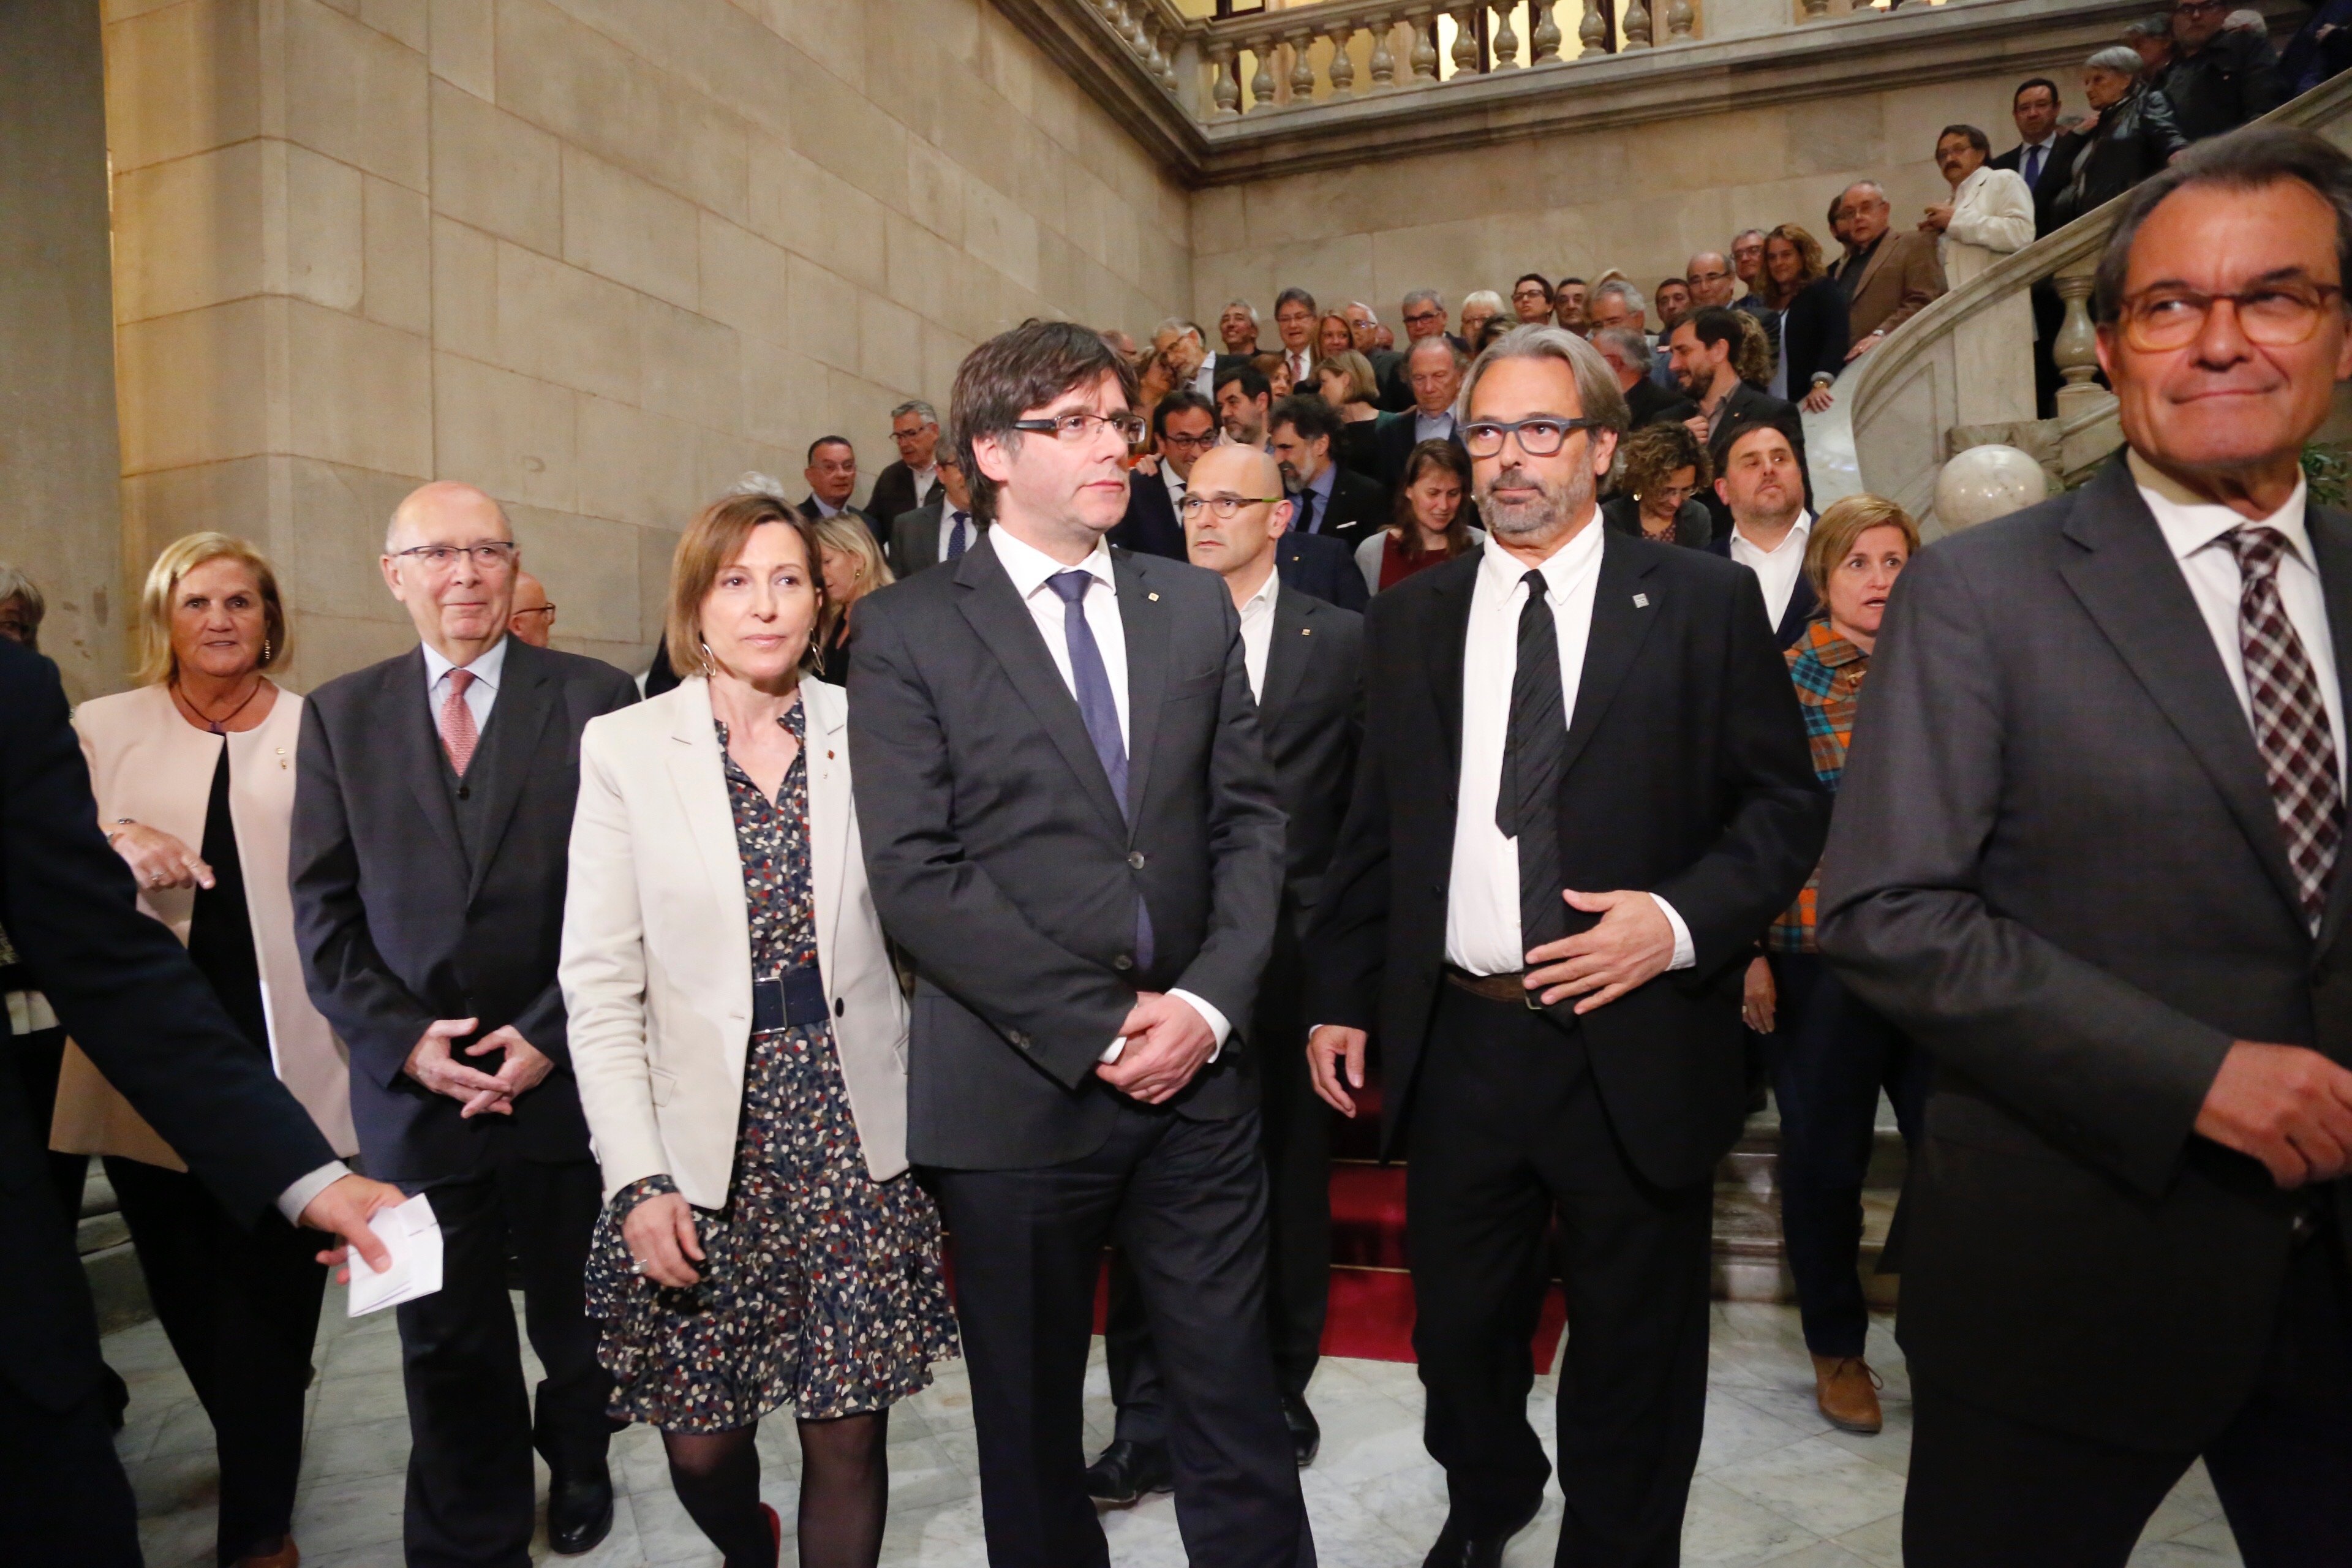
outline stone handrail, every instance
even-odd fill
[[[1895,500],[1918,518],[1928,538],[1945,531],[1934,515],[1934,487],[1943,462],[1972,438],[1966,428],[1955,438],[1964,372],[1959,347],[1964,330],[2044,279],[2052,282],[2066,310],[2053,353],[2063,380],[2056,417],[2036,432],[2021,430],[2013,443],[2032,447],[2063,483],[2076,480],[2122,443],[2112,395],[2096,384],[2095,336],[2088,308],[2095,268],[2119,214],[2120,199],[2104,205],[2002,259],[1960,288],[1943,295],[1890,335],[1853,371],[1848,390],[1855,455],[1864,488]],[[2267,122],[2306,126],[2352,151],[2352,73],[2347,73],[2286,103],[2265,118]]]

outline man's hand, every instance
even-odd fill
[[[450,1042],[472,1031],[478,1024],[476,1018],[437,1020],[431,1024],[412,1051],[404,1068],[407,1075],[433,1092],[463,1101],[463,1115],[468,1117],[486,1110],[509,1115],[512,1110],[500,1079],[454,1059]]]
[[[688,1259],[704,1261],[705,1254],[698,1245],[690,1207],[682,1196],[674,1193],[657,1193],[640,1201],[623,1220],[623,1235],[632,1257],[645,1276],[666,1287],[683,1289],[698,1283],[699,1277]]]
[[[490,1110],[511,1115],[513,1100],[542,1081],[552,1068],[551,1059],[530,1044],[510,1025],[493,1031],[466,1051],[467,1056],[478,1057],[502,1049],[506,1058],[494,1076],[499,1089],[476,1094],[460,1114],[467,1118]]]
[[[319,1262],[338,1268],[338,1282],[349,1282],[348,1252],[354,1246],[370,1266],[379,1271],[390,1267],[390,1253],[367,1225],[372,1214],[403,1204],[406,1196],[395,1186],[354,1174],[346,1174],[321,1190],[302,1211],[299,1222],[304,1227],[339,1237],[346,1243],[317,1254]]]
[[[1347,1087],[1360,1090],[1364,1087],[1367,1034],[1364,1030],[1340,1026],[1324,1025],[1313,1028],[1306,1047],[1313,1087],[1319,1097],[1346,1117],[1354,1118],[1358,1108]],[[1339,1063],[1344,1059],[1346,1088],[1340,1082]]]
[[[212,889],[215,885],[215,875],[210,866],[176,837],[143,824],[132,823],[111,828],[109,841],[132,871],[142,890],[151,891],[167,889]]]
[[[1773,1033],[1777,1004],[1777,992],[1774,977],[1768,960],[1760,954],[1751,960],[1743,978],[1742,1018],[1748,1027],[1759,1034]]]
[[[1845,356],[1846,362],[1850,363],[1877,346],[1885,335],[1883,331],[1874,331],[1866,335],[1850,348]]]
[[[1953,205],[1948,203],[1927,206],[1917,227],[1922,231],[1940,234],[1946,231],[1953,216]]]
[[[1703,414],[1690,417],[1683,422],[1685,426],[1695,438],[1704,446],[1710,439],[1710,431],[1707,417]]]
[[[1096,1074],[1113,1088],[1145,1104],[1160,1104],[1182,1089],[1217,1047],[1214,1033],[1205,1018],[1181,999],[1161,993],[1141,993],[1118,1033],[1128,1041],[1118,1061],[1098,1064]]]
[[[2292,1189],[2312,1182],[2334,1180],[2352,1168],[2352,1073],[2316,1051],[2299,1047],[2238,1041],[2230,1046],[2194,1124],[2197,1133],[2263,1162],[2280,1188]]]
[[[1528,952],[1527,989],[1542,989],[1541,1002],[1548,1007],[1571,996],[1584,995],[1573,1010],[1580,1016],[1606,1005],[1664,972],[1674,959],[1675,931],[1654,898],[1643,891],[1630,889],[1591,894],[1569,889],[1562,896],[1572,909],[1602,916],[1591,930],[1537,948]]]

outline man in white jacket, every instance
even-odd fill
[[[1990,140],[1981,128],[1963,124],[1948,126],[1938,136],[1935,160],[1953,189],[1949,202],[1927,208],[1919,228],[1940,234],[1939,256],[1950,290],[1957,293],[2010,253],[2021,249],[2036,237],[2032,190],[2016,172],[1989,166]],[[2028,291],[2021,288],[1966,315],[1954,330],[1959,363],[1958,424],[1978,424],[2032,419],[2036,412],[2032,353],[2035,330]]]

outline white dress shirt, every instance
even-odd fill
[[[1215,367],[1215,359],[1213,354],[1204,358],[1191,384],[1192,390],[1203,398],[1214,401],[1213,381]]]
[[[1496,816],[1516,665],[1518,620],[1525,602],[1527,566],[1490,539],[1486,542],[1473,595],[1464,657],[1463,727],[1454,848],[1447,903],[1445,956],[1449,964],[1475,974],[1515,973],[1526,968],[1517,841],[1500,832]],[[1596,513],[1540,566],[1557,633],[1565,713],[1572,722],[1590,634],[1605,533]],[[1695,963],[1695,946],[1685,921],[1668,902],[1651,895],[1675,931],[1674,969]],[[1595,823],[1591,831],[1608,832],[1607,825]]]
[[[1448,412],[1433,416],[1423,414],[1416,409],[1414,414],[1415,425],[1415,443],[1434,439],[1451,439],[1455,436],[1456,430],[1454,416]]]
[[[1126,647],[1109,548],[1106,540],[1098,540],[1090,556],[1070,568],[1020,539],[1001,525],[990,530],[993,549],[1021,600],[1029,610],[1066,687],[1076,699],[1076,689],[1067,645],[1065,601],[1047,584],[1050,578],[1066,570],[1085,570],[1093,579],[1082,602],[1083,613],[1100,653],[1116,707],[1123,751],[1129,747],[1129,700]],[[1189,991],[1172,987],[1168,994],[1183,998],[1210,1025],[1217,1043],[1208,1060],[1215,1061],[1231,1032],[1231,1021],[1213,1005]],[[1100,1059],[1117,1061],[1126,1044],[1124,1037],[1113,1041]]]
[[[950,546],[960,519],[967,531],[965,543],[967,551],[977,542],[979,535],[977,526],[968,510],[955,507],[943,497],[937,560],[945,562],[950,559]]]
[[[1768,552],[1756,544],[1735,524],[1727,542],[1730,559],[1753,570],[1761,583],[1769,626],[1779,627],[1802,570],[1812,518],[1809,511],[1802,510],[1779,546]]]
[[[502,676],[503,662],[509,638],[503,637],[465,668],[475,677],[465,691],[464,700],[474,719],[478,734],[487,727]],[[448,675],[456,666],[429,644],[421,644],[427,679],[426,694],[429,712],[437,730],[441,711],[450,689]]]
[[[1181,526],[1182,520],[1181,506],[1186,491],[1187,479],[1177,473],[1172,463],[1163,456],[1159,462],[1159,473],[1166,488],[1171,508],[1175,512]]]
[[[1254,700],[1261,700],[1275,623],[1276,601],[1279,589],[1279,574],[1270,554],[1265,580],[1252,596],[1240,606],[1239,615],[1246,672]]]
[[[2239,702],[2252,724],[2252,710],[2239,626],[2242,578],[2235,556],[2223,536],[2250,521],[2229,507],[2197,500],[2133,454],[2128,460],[2140,494],[2155,518],[2198,605]],[[2305,521],[2307,489],[2300,479],[2294,493],[2265,523],[2283,534],[2288,545],[2276,574],[2282,605],[2313,668],[2331,731],[2341,787],[2345,786],[2347,764],[2346,721],[2325,598]]]

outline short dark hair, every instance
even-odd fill
[[[1338,413],[1318,395],[1294,395],[1282,399],[1274,405],[1267,423],[1268,432],[1283,425],[1289,425],[1300,437],[1309,440],[1318,437],[1334,440],[1340,432],[1341,425]]]
[[[1311,316],[1319,313],[1314,296],[1303,288],[1292,285],[1282,289],[1276,297],[1274,307],[1275,313],[1278,314],[1284,305],[1293,302],[1304,303]]]
[[[950,403],[952,441],[970,489],[973,516],[982,523],[993,523],[996,484],[975,461],[974,444],[982,437],[1017,443],[1016,421],[1076,388],[1096,385],[1105,374],[1114,376],[1130,406],[1138,392],[1136,369],[1093,329],[1075,322],[1032,319],[982,343],[962,361],[954,383]]]
[[[1689,287],[1687,279],[1680,276],[1671,276],[1659,280],[1653,289],[1654,300],[1657,293],[1670,287],[1679,287],[1687,290]]]
[[[1270,397],[1271,387],[1266,376],[1253,364],[1245,362],[1229,363],[1213,372],[1213,391],[1220,392],[1226,384],[1238,382],[1245,397],[1253,399]]]
[[[1743,339],[1743,331],[1738,312],[1725,307],[1705,307],[1685,317],[1678,326],[1689,326],[1702,346],[1727,344],[1736,362]]]
[[[1573,285],[1582,286],[1586,284],[1587,280],[1580,277],[1571,276],[1560,279],[1555,289]]]
[[[1211,416],[1213,430],[1217,423],[1217,412],[1211,401],[1188,387],[1172,391],[1163,395],[1154,407],[1150,416],[1151,434],[1155,439],[1164,438],[1168,419],[1177,412],[1196,411],[1204,413]]]
[[[2245,193],[2289,181],[2303,184],[2327,204],[2334,215],[2340,283],[2352,283],[2352,159],[2312,131],[2286,126],[2251,125],[2227,135],[2195,142],[2175,163],[2129,191],[2095,273],[2094,318],[2103,325],[2117,319],[2132,247],[2139,229],[2160,202],[2185,187],[2207,184]]]
[[[836,444],[850,447],[854,458],[854,446],[847,437],[837,435],[825,435],[813,441],[807,450],[804,466],[813,466],[818,451],[824,447]]]
[[[2019,84],[2012,95],[2012,106],[2028,90],[2037,88],[2047,89],[2051,94],[2053,108],[2062,101],[2059,87],[2053,79],[2042,76],[2026,79]]]
[[[1937,142],[1938,146],[1945,138],[1955,136],[1963,137],[1972,148],[1987,157],[1990,155],[1990,139],[1984,130],[1963,122],[1945,126],[1937,134]]]
[[[1522,275],[1514,281],[1512,293],[1516,294],[1519,285],[1533,280],[1542,287],[1548,299],[1553,294],[1553,286],[1549,279],[1540,274],[1529,273]]]

